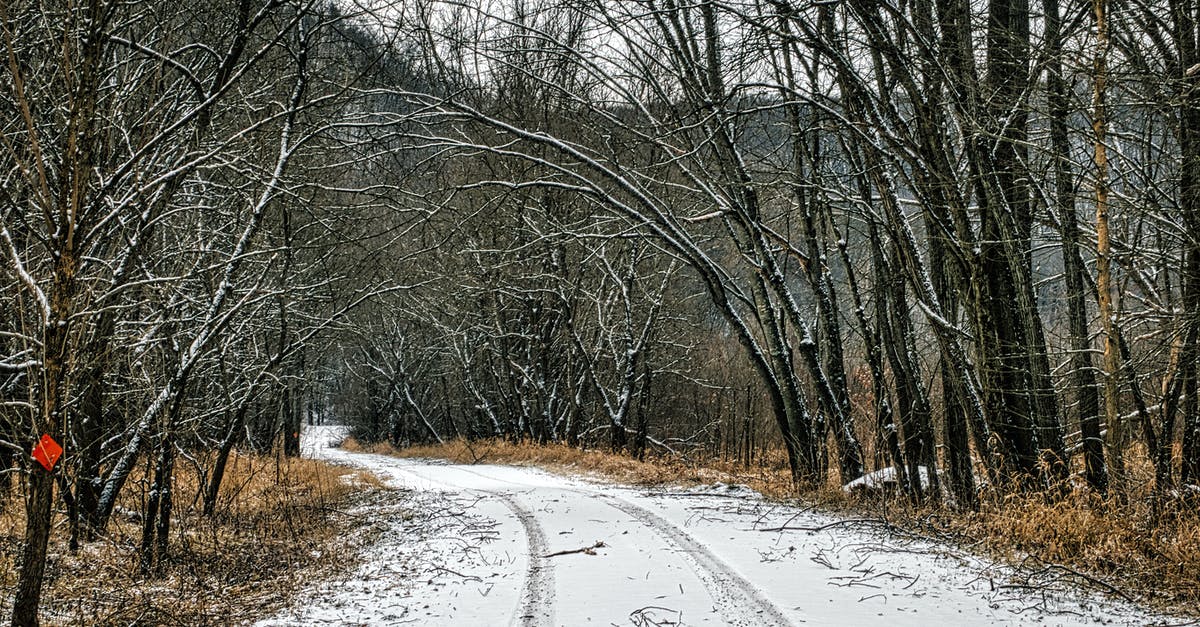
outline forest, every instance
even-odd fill
[[[1090,496],[1095,504],[1142,502],[1162,525],[1200,501],[1200,4],[1194,0],[413,0],[0,1],[0,488],[0,503],[25,510],[11,622],[36,625],[54,516],[64,517],[71,548],[104,536],[120,500],[139,490],[142,569],[168,558],[176,506],[216,515],[226,465],[241,450],[299,456],[301,424],[347,423],[360,441],[407,445],[497,439],[606,450],[635,458],[720,458],[748,466],[783,463],[797,493],[843,484],[890,466],[902,501],[969,512],[998,495]],[[65,450],[51,472],[29,454],[44,434]],[[202,485],[175,490],[179,464],[198,469]],[[149,485],[129,481],[144,466]]]

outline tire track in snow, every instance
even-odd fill
[[[782,611],[761,593],[755,586],[740,575],[706,547],[677,526],[647,509],[624,500],[595,491],[563,486],[554,489],[596,499],[630,516],[676,547],[705,587],[716,604],[715,608],[728,625],[753,627],[773,625],[791,626],[791,622]],[[545,538],[534,516],[517,504],[510,493],[499,496],[517,512],[531,539],[530,550],[531,570],[536,559],[547,552]],[[487,475],[468,468],[456,466],[457,471],[525,489],[539,489],[536,485]],[[535,534],[528,531],[530,526],[534,527],[542,548],[534,548],[533,539]],[[549,579],[549,588],[553,589],[553,580]],[[522,610],[523,615],[532,613]]]
[[[622,499],[579,487],[555,486],[552,490],[598,501],[627,515],[665,541],[665,548],[675,552],[703,586],[713,603],[713,609],[725,624],[733,626],[786,625],[791,624],[775,606],[715,555],[674,524],[646,509]],[[528,564],[520,592],[520,601],[509,625],[525,627],[554,627],[555,578],[551,561],[543,556],[550,552],[549,543],[536,515],[516,497],[521,494],[529,494],[546,487],[524,481],[498,477],[457,465],[450,464],[439,468],[480,478],[503,486],[462,489],[442,478],[436,481],[421,472],[402,467],[383,457],[379,466],[390,469],[392,477],[414,486],[491,496],[500,501],[520,522],[527,541]]]
[[[600,494],[591,494],[614,508],[632,517],[678,548],[685,560],[691,563],[693,570],[705,586],[716,604],[715,608],[728,625],[762,626],[771,625],[791,626],[791,621],[751,583],[742,577],[713,553],[674,524],[646,509],[618,498]]]
[[[553,627],[553,612],[554,582],[552,566],[544,556],[548,553],[548,544],[544,532],[533,513],[518,502],[511,494],[497,493],[498,498],[515,514],[524,529],[528,544],[528,566],[520,605],[515,616],[514,624],[519,624],[525,627]]]

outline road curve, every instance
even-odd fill
[[[305,455],[369,470],[394,490],[394,497],[366,501],[354,514],[371,520],[375,531],[356,568],[302,593],[296,604],[258,625],[509,625],[515,627],[550,627],[560,625],[701,625],[888,624],[892,627],[950,624],[1138,625],[1162,624],[1164,619],[1140,608],[1073,587],[1060,578],[1044,582],[941,544],[855,527],[824,513],[766,502],[743,490],[715,487],[699,491],[666,490],[653,493],[555,475],[524,467],[454,464],[350,452],[329,446],[341,434],[336,428],[315,428],[304,432]],[[782,527],[821,532],[762,532]]]
[[[751,626],[792,625],[784,613],[731,568],[680,528],[640,506],[607,493],[608,488],[517,467],[453,465],[399,459],[410,486],[432,486],[502,501],[520,522],[528,543],[528,566],[515,623],[521,625],[576,624],[582,620],[648,624],[684,618],[688,624]],[[591,547],[598,542],[606,545],[592,554],[584,553],[549,554]]]

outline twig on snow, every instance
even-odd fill
[[[581,553],[589,555],[596,555],[595,549],[606,548],[607,546],[604,542],[598,541],[591,546],[570,550],[564,550],[551,553],[541,556],[544,558]]]
[[[891,530],[895,529],[893,524],[885,520],[873,518],[864,518],[860,519],[849,519],[837,521],[823,525],[814,527],[794,527],[785,525],[776,527],[758,529],[759,531],[766,532],[800,531],[813,532],[818,532],[841,526],[845,526],[857,524],[872,525],[879,525]]]

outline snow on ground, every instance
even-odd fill
[[[809,510],[766,502],[749,490],[724,485],[702,490],[640,490],[562,477],[530,468],[488,465],[471,466],[346,452],[328,445],[341,437],[337,427],[311,427],[305,434],[306,449],[312,456],[371,470],[402,496],[357,514],[373,517],[382,532],[358,569],[306,591],[297,606],[258,624],[265,625],[361,624],[474,625],[856,625],[1143,625],[1169,622],[1135,606],[1080,589],[1078,582],[1053,569],[1023,574],[942,545]]]

